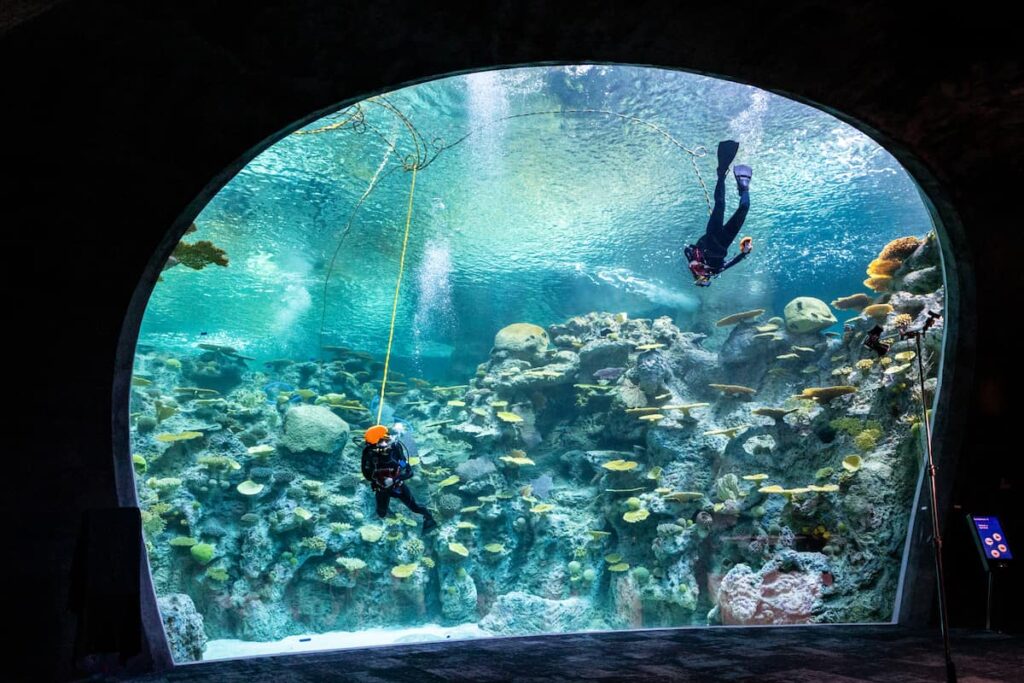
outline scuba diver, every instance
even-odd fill
[[[718,156],[717,181],[714,193],[714,206],[704,234],[695,244],[688,245],[683,249],[696,286],[710,287],[712,277],[717,276],[746,257],[752,251],[752,237],[744,237],[740,243],[740,253],[726,262],[727,251],[742,226],[750,206],[749,185],[753,172],[749,166],[737,165],[734,170],[739,196],[739,205],[730,219],[724,223],[725,201],[725,179],[729,166],[736,156],[739,146],[738,142],[727,140],[719,143],[717,152]]]
[[[361,466],[362,474],[370,483],[376,498],[376,512],[381,519],[387,516],[391,497],[397,498],[413,512],[424,516],[423,533],[431,532],[437,525],[430,511],[417,503],[408,487],[404,482],[413,476],[406,447],[401,440],[392,438],[384,425],[374,425],[366,430],[364,435],[365,445],[362,452]]]

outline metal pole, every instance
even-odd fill
[[[924,373],[921,339],[924,330],[912,332],[916,339],[922,415],[926,436],[927,467],[929,475],[934,556],[936,569],[941,631],[944,649],[947,678],[947,683],[955,683],[957,679],[955,667],[952,657],[949,630],[942,551],[942,541],[939,518],[936,477],[937,470],[934,462],[932,448],[932,437],[926,401]]]
[[[994,572],[990,569],[988,573],[988,588],[987,597],[986,620],[986,630],[991,632],[992,628],[991,623],[992,607],[993,585],[993,576]]]

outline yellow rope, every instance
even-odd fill
[[[419,165],[412,165],[412,176],[406,221],[398,275],[395,290],[388,342],[386,352],[376,423],[380,425],[384,404],[384,398],[394,334],[400,286],[402,279],[410,229],[417,169]]]

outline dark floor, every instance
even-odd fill
[[[945,676],[939,632],[915,632],[893,627],[831,627],[821,626],[762,629],[733,628],[623,632],[449,642],[254,658],[185,665],[164,674],[131,679],[135,681],[213,681],[228,683],[350,681],[419,683],[425,681],[559,681],[583,679],[613,681],[784,681],[791,683],[814,681],[844,682],[859,681],[943,681]],[[1024,681],[1024,637],[955,630],[953,637],[954,658],[961,682]]]

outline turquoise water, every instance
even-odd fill
[[[592,67],[519,69],[443,79],[392,93],[387,98],[408,115],[426,141],[450,141],[476,130],[466,141],[443,153],[417,178],[406,285],[400,302],[395,353],[403,359],[451,354],[458,347],[487,352],[495,330],[513,320],[548,325],[589,309],[626,310],[637,315],[688,315],[700,308],[782,308],[793,295],[811,293],[825,300],[859,290],[865,264],[893,237],[927,231],[931,222],[910,178],[889,154],[858,131],[814,109],[751,87],[675,72],[596,66]],[[327,288],[326,341],[378,353],[386,341],[410,181],[396,153],[386,160],[383,177],[342,238],[338,235],[383,159],[387,148],[377,135],[344,129],[327,134],[287,137],[254,160],[197,217],[198,236],[226,249],[233,267],[194,273],[175,268],[152,294],[141,340],[168,348],[187,348],[202,332],[253,357],[317,357],[324,282],[335,248],[339,257]],[[694,289],[683,266],[682,246],[702,235],[708,212],[705,195],[687,154],[644,125],[601,114],[542,115],[502,120],[503,116],[564,108],[597,109],[632,115],[662,128],[690,150],[702,146],[713,153],[697,163],[710,192],[714,181],[714,148],[722,138],[741,142],[737,162],[753,166],[752,208],[743,231],[755,238],[756,254],[705,292]],[[414,148],[408,132],[386,109],[367,105],[367,120],[407,155]],[[727,211],[735,208],[736,194],[730,178]]]
[[[133,443],[157,593],[190,596],[209,639],[275,640],[300,633],[474,623],[491,633],[727,623],[888,620],[891,616],[917,465],[913,361],[860,369],[862,333],[880,321],[891,335],[894,315],[942,306],[941,267],[932,241],[901,261],[890,292],[865,290],[865,268],[893,238],[928,235],[933,227],[914,183],[892,156],[858,131],[819,111],[752,87],[678,72],[598,65],[524,68],[438,79],[349,107],[303,127],[257,156],[206,205],[183,242],[211,241],[227,255],[228,266],[168,267],[154,290],[140,331],[133,402]],[[411,426],[423,458],[410,485],[418,500],[437,510],[446,495],[441,530],[420,540],[416,515],[385,528],[382,540],[367,542],[359,530],[374,523],[372,496],[358,473],[358,452],[382,373],[412,181],[408,162],[420,154],[392,351],[389,406]],[[723,138],[740,141],[737,162],[752,166],[751,209],[741,234],[754,237],[754,253],[705,289],[694,287],[681,252],[704,232],[718,144]],[[859,292],[895,309],[875,319],[833,307],[834,323],[806,333],[795,329],[783,309],[796,297],[815,297],[825,304]],[[301,450],[289,435],[289,412],[304,405],[341,417],[345,429],[310,418],[334,445]],[[495,333],[514,322],[544,327],[549,348],[495,348]],[[791,398],[806,387],[853,386],[857,392],[826,403]],[[788,580],[793,603],[770,608],[756,598],[763,585]],[[798,488],[815,482],[838,490],[762,494],[765,483]],[[750,309],[766,309],[759,319],[718,327],[717,320]],[[757,394],[725,395],[707,384],[743,384]],[[779,421],[750,412],[768,406],[794,410]],[[212,559],[189,552],[190,542],[214,547]],[[658,406],[708,402],[691,414]],[[360,559],[366,568],[338,570],[338,558]],[[737,192],[729,175],[726,217],[736,206]],[[237,491],[243,480],[264,486],[255,496]],[[614,459],[635,463],[622,473],[603,466]],[[499,460],[521,450],[532,466]],[[935,374],[938,345],[932,345],[925,373]],[[410,578],[393,576],[391,567],[414,565]],[[610,379],[592,375],[608,366],[622,371]],[[517,413],[524,423],[505,423],[498,412]],[[648,517],[622,522],[625,512],[648,512]],[[736,437],[705,433],[740,426]],[[249,453],[260,444],[275,449],[271,456]],[[850,454],[862,458],[856,468],[841,465]],[[931,267],[937,277],[906,277]]]

